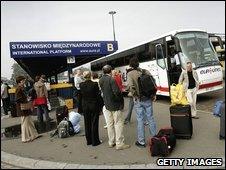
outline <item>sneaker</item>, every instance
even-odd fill
[[[107,125],[106,126],[105,124],[104,129],[107,129]]]
[[[116,150],[121,150],[125,149],[130,148],[130,145],[129,145],[123,144],[125,145],[119,146],[117,147],[116,145]]]
[[[135,145],[141,148],[145,148],[147,146],[144,144],[140,144],[137,140],[135,144]]]
[[[109,145],[109,148],[112,148],[117,145],[115,144],[111,144],[113,145]]]

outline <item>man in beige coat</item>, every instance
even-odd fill
[[[184,89],[185,89],[188,101],[191,106],[191,110],[192,118],[198,119],[196,106],[197,92],[199,88],[199,82],[197,73],[192,67],[192,63],[189,61],[187,61],[186,70],[183,70],[180,76],[179,81],[178,83],[182,84],[183,82]]]

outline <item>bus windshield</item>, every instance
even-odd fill
[[[179,33],[175,35],[179,40],[183,56],[185,57],[183,58],[181,58],[182,65],[185,69],[185,64],[186,60],[190,60],[194,65],[194,67],[198,68],[199,67],[203,67],[209,65],[215,65],[219,64],[219,61],[217,56],[214,50],[212,45],[210,43],[209,38],[207,33],[201,32],[188,32],[186,33]]]

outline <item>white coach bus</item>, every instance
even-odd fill
[[[177,82],[182,69],[185,69],[186,65],[185,62],[188,60],[192,62],[193,68],[197,71],[199,79],[200,85],[198,92],[198,94],[204,93],[221,89],[223,88],[223,75],[221,66],[217,54],[214,49],[214,48],[209,39],[209,35],[206,31],[198,30],[177,30],[163,35],[160,37],[145,42],[141,44],[125,50],[119,51],[109,55],[85,64],[77,68],[83,68],[90,69],[95,72],[102,73],[102,67],[107,64],[111,65],[112,67],[121,71],[125,87],[126,85],[126,70],[129,66],[129,61],[132,56],[137,56],[139,60],[141,68],[146,69],[152,74],[156,81],[157,87],[158,88],[157,95],[169,96],[169,88],[171,84]],[[172,68],[176,60],[176,69],[172,69]]]

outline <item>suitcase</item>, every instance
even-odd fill
[[[66,105],[62,106],[60,106],[56,108],[56,114],[57,124],[59,124],[66,116],[68,119],[68,109]]]
[[[220,125],[220,131],[219,138],[221,139],[225,139],[225,102],[223,102],[222,105],[221,110]]]
[[[193,129],[191,113],[191,109],[190,105],[172,105],[174,106],[170,106],[170,111],[171,127],[173,128],[175,135],[177,139],[190,139],[193,133]]]

